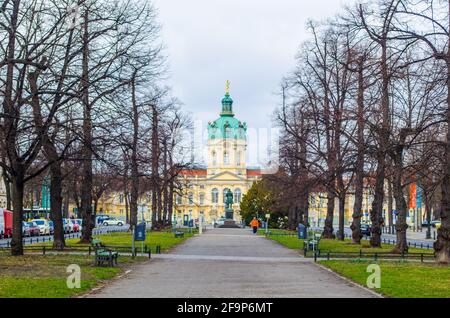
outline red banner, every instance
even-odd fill
[[[410,186],[410,194],[409,196],[410,200],[409,205],[410,209],[412,209],[416,208],[417,202],[416,203],[417,194],[417,190],[416,183],[412,183]]]

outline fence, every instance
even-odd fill
[[[416,241],[412,241],[414,242],[408,241],[408,246],[411,247],[418,248],[431,249],[435,248],[433,246],[433,242],[425,242],[427,243]],[[395,239],[391,239],[381,238],[381,243],[386,244],[396,245],[397,244],[397,240]],[[352,236],[346,233],[344,235],[345,238],[352,238]],[[363,239],[367,240],[371,240],[369,236],[364,236]]]
[[[396,254],[388,252],[379,252],[371,253],[359,251],[360,252],[322,252],[319,250],[310,253],[304,248],[304,257],[314,257],[314,261],[317,261],[319,259],[324,259],[328,260],[333,259],[350,259],[373,260],[375,261],[384,259],[385,260],[409,260],[407,259],[420,260],[422,263],[426,260],[435,260],[435,254],[427,253],[406,253]]]
[[[53,236],[49,235],[51,236],[46,236],[26,237],[22,239],[23,245],[49,242],[53,241]],[[122,227],[113,227],[111,228],[94,228],[92,232],[93,235],[107,234],[111,233],[120,232],[124,232],[128,231],[128,228]],[[81,237],[81,232],[77,232],[73,233],[65,234],[65,239],[77,238]],[[10,239],[4,242],[0,242],[0,248],[4,247],[9,248],[11,243]]]
[[[46,255],[47,253],[54,254],[83,254],[91,255],[95,254],[95,250],[92,246],[88,246],[66,247],[62,250],[54,249],[50,246],[42,245],[43,246],[33,245],[29,245],[23,247],[24,254],[39,254]],[[103,247],[120,253],[124,253],[129,254],[134,257],[139,253],[140,248],[136,247],[133,249],[129,246],[119,246],[107,245]],[[150,259],[152,254],[152,247],[145,244],[143,250],[141,250],[141,254],[146,254]],[[5,255],[10,253],[10,248],[0,247],[0,255]],[[157,244],[154,248],[155,254],[161,254],[161,246]]]

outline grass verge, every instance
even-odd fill
[[[346,239],[342,241],[335,239],[320,239],[319,248],[322,254],[329,252],[332,253],[342,253],[351,252],[356,253],[361,250],[364,253],[371,253],[388,252],[392,251],[394,245],[390,244],[382,244],[382,248],[372,248],[368,241],[362,240],[360,245],[352,243],[350,239]],[[289,248],[294,249],[303,249],[303,240],[299,240],[297,236],[284,236],[270,235],[267,237]],[[409,252],[414,253],[433,254],[434,250],[430,249],[414,248],[409,248]],[[295,234],[295,232],[283,230],[278,230],[270,232],[273,234]],[[264,234],[264,231],[259,233]]]
[[[450,267],[433,264],[418,263],[402,261],[403,262],[371,262],[354,260],[342,261],[333,261],[320,261],[319,263],[344,276],[361,285],[366,286],[368,277],[371,273],[366,272],[368,264],[379,264],[381,271],[381,284],[380,289],[373,290],[388,297],[399,298],[450,298]]]
[[[68,298],[88,291],[100,283],[112,279],[130,265],[148,259],[144,257],[137,257],[133,259],[130,257],[121,256],[118,267],[93,267],[93,256],[75,255],[26,255],[18,257],[6,256],[0,257],[0,298]],[[71,289],[67,287],[67,278],[72,273],[67,273],[67,267],[72,264],[77,264],[81,270],[81,288]]]
[[[147,257],[139,257],[133,258],[119,254],[118,267],[93,267],[93,256],[74,254],[60,254],[56,255],[50,254],[43,255],[31,254],[18,257],[14,257],[4,254],[0,256],[0,298],[65,298],[75,296],[87,292],[100,283],[114,278],[127,267],[131,264],[147,260]],[[156,246],[161,246],[161,252],[166,252],[195,234],[186,232],[183,238],[175,238],[173,232],[149,232],[146,237],[145,245],[155,251]],[[94,236],[108,246],[131,246],[132,233],[124,232],[115,232]],[[67,284],[67,279],[70,274],[66,272],[70,264],[78,264],[81,269],[81,289],[68,289]],[[78,244],[79,238],[66,239],[66,245],[70,247],[82,247],[87,245]],[[31,244],[42,246],[52,246],[52,242]],[[136,247],[140,253],[141,242],[136,242]]]

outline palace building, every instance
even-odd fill
[[[180,182],[185,185],[182,194],[178,194],[175,199],[175,213],[178,223],[186,224],[188,220],[201,218],[208,223],[225,217],[225,206],[226,194],[230,189],[233,194],[234,219],[239,223],[240,219],[239,207],[242,197],[251,187],[253,183],[261,178],[261,169],[249,168],[246,164],[247,136],[247,124],[237,119],[233,111],[233,101],[229,92],[229,83],[227,82],[226,94],[222,100],[222,108],[219,118],[208,124],[207,158],[206,167],[181,171]]]

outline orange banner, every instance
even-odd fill
[[[412,209],[416,208],[417,202],[416,203],[417,194],[417,190],[416,183],[412,183],[410,186],[410,202],[409,207]]]

